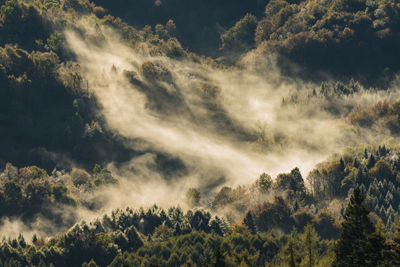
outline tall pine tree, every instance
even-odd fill
[[[368,217],[369,211],[363,204],[364,197],[359,187],[355,188],[349,204],[345,211],[344,218],[342,224],[342,228],[340,236],[336,244],[335,253],[335,259],[333,266],[343,267],[346,266],[378,266],[382,259],[381,256],[382,245],[376,235],[374,226]]]
[[[389,266],[400,266],[400,221],[398,217],[393,225],[393,232],[391,235],[391,237],[388,242],[388,246],[385,255],[386,264]]]
[[[319,238],[318,234],[311,224],[309,224],[305,227],[304,232],[301,236],[301,244],[304,250],[303,254],[304,254],[303,264],[301,265],[305,266],[310,267],[314,266],[318,255],[318,246]]]
[[[248,211],[245,216],[243,220],[243,224],[249,229],[252,234],[255,234],[256,232],[256,227],[254,223],[254,221],[252,215],[250,211]]]

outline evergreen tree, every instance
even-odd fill
[[[344,220],[342,224],[342,230],[335,249],[336,255],[333,266],[377,266],[375,265],[367,265],[375,260],[370,254],[370,252],[377,248],[375,247],[371,236],[374,232],[374,227],[368,216],[369,212],[364,206],[363,203],[364,198],[359,188],[358,187],[354,189],[353,194],[350,199],[350,202],[344,213]]]
[[[298,256],[296,245],[296,241],[294,237],[292,236],[290,236],[286,246],[284,250],[284,254],[286,257],[287,263],[289,267],[294,267],[298,266],[299,257]]]
[[[301,237],[302,244],[304,249],[305,249],[305,256],[306,256],[304,260],[305,266],[311,267],[315,265],[316,259],[318,255],[318,248],[317,246],[319,241],[319,237],[316,231],[311,224],[308,224],[305,228],[303,233]]]
[[[134,251],[135,251],[140,247],[143,245],[143,241],[140,238],[134,226],[130,226],[132,227],[127,228],[125,232],[126,238],[127,236],[129,250]]]
[[[363,184],[365,180],[364,174],[363,173],[362,168],[358,168],[357,173],[356,180],[356,184],[359,185]]]
[[[375,158],[371,153],[371,155],[368,160],[367,167],[369,169],[370,169],[374,167],[376,162]]]
[[[212,259],[212,265],[210,266],[217,267],[222,267],[226,266],[225,260],[225,256],[220,242],[218,240],[217,242],[214,249]]]
[[[375,230],[368,238],[370,245],[370,246],[365,247],[370,250],[366,252],[368,255],[367,260],[367,266],[382,266],[384,257],[384,253],[386,249],[386,245],[385,226],[380,219],[378,222],[375,226]]]
[[[367,159],[368,159],[368,153],[366,148],[364,151],[364,158]]]
[[[254,234],[256,233],[256,227],[254,223],[254,221],[252,215],[250,211],[248,211],[244,219],[243,220],[243,224],[247,226],[247,227],[253,235]]]
[[[387,261],[385,263],[389,266],[400,266],[400,220],[396,218],[396,220],[392,227],[393,227],[393,232],[389,241],[388,242],[388,248],[384,255],[386,260]]]

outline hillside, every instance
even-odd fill
[[[399,15],[400,7],[396,1],[365,1],[361,0],[325,1],[287,1],[273,0],[266,5],[265,17],[258,23],[255,36],[257,49],[264,53],[277,52],[280,56],[281,65],[291,73],[297,70],[286,63],[286,59],[308,69],[309,72],[322,75],[326,72],[340,78],[358,78],[366,82],[384,83],[386,79],[390,79],[395,75],[399,68],[396,50],[399,42]]]
[[[400,264],[399,242],[400,174],[400,121],[398,77],[399,4],[394,1],[337,0],[333,1],[288,1],[284,0],[256,1],[165,1],[0,0],[0,170],[0,235],[5,237],[0,243],[0,266],[351,266],[396,266]]]
[[[147,25],[154,27],[158,24],[165,25],[170,19],[175,23],[174,35],[182,42],[183,46],[194,52],[204,55],[214,56],[218,55],[219,37],[222,32],[231,27],[241,18],[248,13],[262,17],[264,8],[267,0],[233,1],[222,0],[212,1],[189,1],[175,0],[153,1],[142,0],[140,1],[128,1],[124,0],[112,1],[96,0],[95,3],[106,8],[112,14],[121,18],[132,26],[141,28]]]

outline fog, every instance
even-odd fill
[[[344,123],[345,110],[338,110],[339,114],[333,115],[326,110],[327,99],[312,99],[308,102],[283,105],[282,100],[295,94],[300,98],[310,93],[317,85],[283,78],[266,58],[263,66],[257,58],[258,68],[252,68],[252,61],[247,58],[244,67],[217,68],[203,63],[196,63],[187,59],[173,59],[163,56],[153,56],[144,49],[138,51],[124,43],[111,28],[101,27],[102,43],[92,43],[71,30],[65,33],[68,46],[76,55],[83,72],[83,78],[88,81],[89,89],[97,98],[102,108],[102,112],[110,129],[132,140],[142,140],[135,149],[164,153],[183,162],[187,171],[184,175],[178,173],[173,181],[165,181],[163,175],[151,167],[154,162],[150,154],[143,160],[134,159],[130,162],[117,168],[110,166],[121,178],[131,182],[144,198],[139,204],[158,202],[165,204],[175,204],[180,197],[172,197],[190,187],[197,187],[206,194],[224,184],[230,186],[253,183],[263,171],[274,177],[279,173],[287,172],[297,166],[305,177],[314,166],[336,152],[340,152],[344,147],[370,141],[378,136],[360,135],[350,126]],[[341,97],[339,107],[370,107],[380,99],[395,99],[398,95],[397,90],[381,91],[369,91],[364,89],[351,95]],[[151,188],[149,195],[144,194],[146,182]],[[140,172],[130,171],[141,168]],[[166,195],[161,188],[167,189]],[[382,135],[381,140],[388,138]]]
[[[353,109],[371,106],[382,99],[395,100],[398,96],[398,90],[378,91],[362,89],[352,94],[335,98],[308,97],[319,85],[282,77],[271,59],[254,57],[251,53],[236,67],[219,68],[202,61],[198,62],[188,59],[174,59],[159,55],[153,56],[143,43],[140,50],[128,45],[110,28],[100,26],[96,30],[85,26],[82,35],[71,30],[65,31],[66,45],[76,57],[89,93],[95,96],[101,107],[100,111],[110,130],[132,141],[125,145],[144,153],[122,164],[110,163],[107,167],[119,180],[119,184],[100,189],[93,193],[93,198],[101,202],[102,208],[94,213],[82,208],[75,212],[76,220],[91,220],[114,209],[128,206],[136,208],[156,204],[162,207],[179,206],[186,208],[185,193],[188,188],[198,188],[204,198],[211,197],[223,186],[247,185],[253,183],[264,171],[275,178],[277,174],[299,167],[304,178],[319,163],[348,146],[353,146],[365,142],[382,142],[390,136],[384,133],[360,132],[346,122],[344,118]],[[156,157],[158,152],[184,164],[184,168],[175,170],[167,177],[157,164]],[[16,222],[6,221],[0,231],[14,225],[10,234],[21,232],[31,236],[33,230]],[[58,229],[46,228],[37,224],[30,226],[43,235],[54,234]],[[95,44],[84,37],[94,32],[102,37]],[[338,108],[336,113],[329,112],[326,107],[333,104]],[[207,207],[207,200],[203,200],[202,205]]]

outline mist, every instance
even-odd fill
[[[124,42],[113,29],[102,26],[95,29],[85,26],[81,34],[71,30],[65,31],[66,45],[76,57],[89,93],[95,96],[101,107],[101,112],[110,130],[133,141],[125,144],[144,154],[122,164],[110,163],[107,167],[119,179],[119,184],[96,191],[92,198],[100,202],[102,207],[94,212],[82,208],[77,210],[75,216],[77,221],[84,220],[89,221],[116,208],[149,206],[155,204],[163,207],[180,206],[186,209],[185,194],[188,188],[196,188],[206,197],[211,197],[223,186],[251,185],[264,171],[274,177],[298,166],[304,178],[319,163],[347,147],[374,140],[385,141],[389,135],[357,132],[352,126],[345,123],[343,119],[352,109],[371,106],[382,99],[395,100],[399,95],[396,89],[384,91],[371,91],[364,89],[338,99],[329,99],[321,97],[307,97],[321,85],[283,78],[271,60],[266,58],[260,69],[260,58],[252,59],[251,54],[237,67],[219,68],[206,63],[185,59],[174,59],[159,55],[153,55],[144,43],[139,50]],[[169,178],[157,167],[156,158],[158,152],[184,164],[184,170],[175,172]],[[15,233],[23,232],[31,237],[33,231],[15,222]],[[57,233],[59,229],[40,229],[33,225],[42,235]],[[329,112],[326,108],[331,102],[340,104],[336,113]],[[100,36],[94,43],[84,37],[94,32]],[[205,199],[202,204],[207,207]],[[10,224],[6,222],[3,228]]]
[[[369,138],[360,139],[352,128],[343,124],[343,115],[335,116],[324,110],[323,101],[313,101],[303,104],[282,105],[282,100],[293,94],[305,95],[317,85],[288,80],[281,77],[275,67],[262,72],[254,71],[250,66],[246,68],[216,68],[203,63],[195,63],[188,60],[178,60],[160,56],[153,56],[145,50],[137,51],[124,43],[111,28],[101,27],[103,43],[92,44],[72,31],[65,32],[68,47],[77,55],[77,60],[89,85],[89,91],[95,95],[99,102],[108,126],[114,131],[130,139],[143,141],[138,149],[157,151],[164,153],[182,161],[189,171],[178,179],[180,185],[210,189],[207,185],[222,177],[225,183],[233,186],[252,182],[264,171],[274,176],[298,166],[304,176],[317,164],[333,153],[341,151],[346,146],[359,144]],[[372,105],[380,99],[394,99],[398,95],[397,91],[375,92],[365,90],[340,99],[348,106],[355,107]],[[145,67],[153,68],[149,72],[156,77],[148,77]],[[129,179],[129,172],[123,171],[124,178]],[[156,200],[150,197],[145,199],[150,203]],[[150,181],[142,172],[143,181]],[[142,179],[135,177],[134,184]]]

